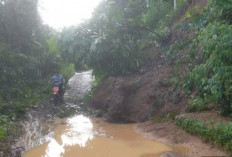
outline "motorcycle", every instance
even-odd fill
[[[57,105],[62,102],[62,93],[59,87],[53,87],[53,101],[54,105]]]

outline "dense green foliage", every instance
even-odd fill
[[[58,71],[64,75],[66,81],[74,73],[74,69],[81,70],[88,68],[92,68],[97,79],[100,80],[106,76],[115,75],[127,74],[138,69],[144,62],[145,56],[142,50],[148,41],[163,41],[169,32],[168,23],[175,11],[173,5],[173,1],[163,0],[159,0],[155,1],[151,0],[144,1],[138,0],[105,0],[96,8],[92,18],[79,26],[67,28],[59,33],[47,26],[43,25],[37,10],[37,0],[0,0],[0,102],[0,139],[4,137],[7,127],[8,121],[14,121],[24,115],[30,107],[36,104],[42,99],[48,97],[51,89],[48,82],[53,74]],[[179,0],[177,6],[181,7],[185,0]]]
[[[98,6],[93,14],[93,17],[85,23],[76,28],[70,28],[64,31],[62,40],[66,41],[64,46],[70,57],[75,63],[75,65],[86,67],[87,66],[93,69],[95,76],[100,77],[111,75],[124,75],[136,70],[142,65],[146,56],[143,51],[144,46],[150,42],[156,43],[158,41],[163,41],[167,38],[170,28],[168,28],[168,22],[178,10],[174,10],[173,5],[173,1],[161,0],[154,1],[152,0],[145,1],[137,0],[127,0],[123,1],[113,0],[105,0]],[[180,9],[186,2],[186,0],[179,0],[177,5]]]
[[[191,118],[187,118],[189,119],[180,119],[176,120],[176,125],[183,129],[184,130],[192,134],[199,136],[205,140],[207,142],[211,142],[211,143],[216,145],[222,147],[231,152],[232,150],[232,123],[230,122],[226,124],[221,123],[216,125],[215,125],[213,121],[206,123],[196,120],[198,119]]]
[[[232,112],[232,83],[231,79],[232,75],[232,63],[231,59],[232,53],[232,33],[231,18],[229,18],[232,13],[232,4],[230,0],[223,1],[219,1],[211,0],[208,9],[204,10],[203,14],[196,15],[194,24],[199,31],[194,41],[194,44],[200,46],[201,54],[197,56],[199,61],[201,64],[196,65],[191,72],[189,76],[188,83],[188,87],[194,90],[195,88],[197,91],[197,95],[194,100],[190,100],[191,110],[203,110],[212,107],[212,103],[217,105],[223,115],[230,115]]]
[[[142,33],[138,30],[140,26],[136,23],[141,23],[141,13],[143,10],[144,3],[137,1],[126,1],[120,3],[116,1],[107,1],[101,4],[101,6],[97,9],[91,22],[93,27],[92,29],[94,34],[93,39],[90,50],[90,66],[94,68],[95,72],[101,75],[108,74],[112,75],[125,74],[134,69],[140,66],[142,59],[142,54],[139,48],[138,40]]]
[[[37,9],[37,0],[0,0],[0,87],[0,140],[3,138],[9,127],[10,121],[15,121],[27,112],[28,108],[38,103],[43,99],[50,96],[50,92],[51,88],[49,82],[50,78],[56,71],[60,71],[68,79],[73,74],[74,66],[61,57],[60,39],[57,37],[58,33],[46,26],[42,25]]]
[[[65,28],[62,32],[58,33],[47,26],[43,26],[37,10],[37,0],[0,0],[0,113],[0,141],[6,134],[9,121],[14,121],[26,113],[29,107],[37,103],[42,99],[49,95],[51,89],[48,85],[49,79],[54,73],[58,71],[64,75],[66,82],[76,70],[93,69],[97,82],[107,76],[126,75],[136,71],[142,66],[148,57],[144,52],[147,47],[156,45],[158,47],[163,46],[169,41],[170,47],[164,49],[170,62],[181,63],[190,70],[189,74],[184,84],[186,88],[187,93],[193,92],[194,93],[189,103],[191,111],[199,111],[211,108],[216,105],[224,115],[232,115],[232,46],[232,22],[231,18],[232,14],[232,4],[231,0],[209,0],[209,4],[208,8],[201,11],[187,11],[185,16],[181,19],[176,17],[185,9],[188,8],[189,2],[194,2],[187,0],[177,0],[177,8],[174,10],[173,1],[167,0],[104,0],[95,10],[91,19],[75,27]],[[192,133],[197,134],[203,137],[208,141],[213,141],[231,151],[231,142],[227,141],[224,136],[230,140],[231,124],[218,126],[209,128],[204,124],[195,120],[177,120],[178,125]],[[173,29],[186,30],[195,35],[188,35],[191,37],[183,37],[182,41],[171,44],[170,37],[171,32],[175,35]],[[182,73],[176,70],[176,74],[170,82],[179,82]],[[189,53],[184,56],[179,53],[179,50],[185,51],[189,50]],[[85,97],[86,101],[92,96],[92,92]],[[225,130],[229,130],[229,135],[225,135]],[[176,64],[173,68],[179,69],[175,66],[181,66]]]

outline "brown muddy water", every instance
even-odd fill
[[[56,120],[53,125],[54,125],[54,136],[47,142],[28,151],[24,154],[24,157],[160,157],[162,153],[169,151],[175,151],[172,147],[147,139],[139,134],[135,133],[132,123],[128,125],[118,124],[110,124],[102,121],[98,122],[93,122],[88,118],[80,115],[68,119]]]
[[[25,133],[14,147],[24,147],[25,151],[22,156],[25,157],[175,157],[179,157],[187,153],[187,149],[180,147],[166,145],[146,138],[134,131],[133,124],[111,124],[99,119],[93,119],[84,116],[80,111],[83,104],[81,100],[86,93],[90,90],[94,79],[92,76],[91,71],[76,74],[69,81],[70,88],[66,91],[65,98],[65,107],[70,108],[75,111],[74,116],[63,119],[55,118],[46,114],[45,117],[42,112],[40,116],[33,116],[38,114],[34,114],[32,113],[28,115],[28,120],[23,123]],[[59,107],[57,110],[54,105],[54,111],[60,112]]]

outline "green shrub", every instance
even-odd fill
[[[60,71],[60,72],[63,76],[66,81],[68,81],[70,77],[71,78],[74,74],[75,72],[75,68],[74,64],[70,63],[66,63],[62,65]]]
[[[113,32],[105,32],[108,33],[107,38],[103,36],[101,36],[97,37],[91,47],[91,52],[92,52],[90,60],[90,66],[93,67],[93,71],[94,75],[104,76],[107,75],[117,75],[124,74],[124,75],[128,74],[132,71],[140,67],[144,60],[144,58],[143,54],[135,42],[135,39],[126,34],[119,36],[117,35],[121,33],[117,31]]]
[[[216,23],[210,24],[199,33],[198,37],[198,41],[201,47],[201,49],[204,55],[204,60],[205,60],[202,64],[198,65],[194,68],[190,74],[190,82],[193,82],[198,92],[197,95],[203,99],[208,101],[210,103],[216,102],[220,110],[223,115],[229,115],[232,111],[232,83],[231,79],[232,75],[232,58],[231,60],[232,53],[231,49],[232,33],[232,26],[217,22]]]
[[[189,101],[189,103],[188,108],[190,112],[198,112],[203,111],[207,109],[207,105],[201,97],[193,97],[195,98],[191,98]]]
[[[0,141],[5,138],[5,133],[6,133],[4,128],[0,127]]]
[[[189,119],[184,119],[186,120],[180,119],[176,120],[176,125],[180,127],[188,132],[191,132],[189,133],[194,134],[200,136],[204,136],[204,135],[207,131],[207,127],[203,124],[205,123],[202,123],[196,120],[196,119],[191,118]]]
[[[212,126],[207,126],[207,124],[203,122],[198,121],[197,119],[192,118],[182,119],[180,118],[176,120],[176,125],[186,131],[192,134],[199,136],[205,140],[205,141],[210,142],[224,148],[229,151],[232,152],[232,123],[230,122],[226,124],[221,123],[215,126],[211,125]]]
[[[174,113],[171,112],[167,114],[167,118],[171,120],[174,120],[176,116]]]
[[[7,130],[8,125],[10,124],[9,119],[8,117],[3,115],[0,113],[0,143],[2,139],[3,140],[5,138]]]
[[[154,117],[152,121],[155,123],[162,123],[166,120],[164,118],[156,117]]]
[[[189,39],[185,38],[186,39],[183,39],[168,47],[163,50],[163,53],[167,54],[168,60],[176,63],[180,60],[183,58],[179,58],[180,56],[179,57],[179,52],[183,51],[184,50],[189,48],[191,44],[191,40],[193,39]]]
[[[89,93],[88,91],[88,93],[84,95],[83,101],[86,103],[89,103],[93,95],[91,90]]]
[[[94,94],[94,93],[99,86],[99,84],[103,81],[104,77],[102,76],[98,76],[96,77],[95,75],[95,79],[92,84],[91,91],[90,91],[84,95],[83,101],[86,103],[89,103],[91,99]]]
[[[161,20],[162,20],[169,17],[170,16],[169,14],[173,11],[173,7],[171,3],[167,1],[158,0],[156,1],[149,1],[149,4],[147,12],[145,16],[144,15],[144,20],[146,24],[146,25],[150,25],[148,26],[153,29],[153,28],[157,27],[157,26]]]
[[[232,22],[232,18],[231,20],[232,12],[232,1],[230,0],[209,0],[209,4],[211,8],[210,12],[211,20],[213,21],[217,20],[220,21],[225,20],[230,22],[231,24]]]

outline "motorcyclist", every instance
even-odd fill
[[[52,83],[53,87],[59,87],[59,92],[62,96],[63,92],[63,83],[64,79],[63,81],[63,76],[61,75],[57,72],[53,77],[52,75]]]

